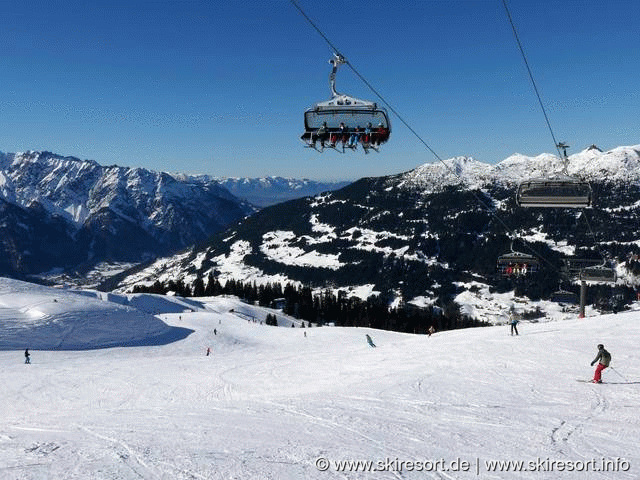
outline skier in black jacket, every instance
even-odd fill
[[[601,376],[602,371],[610,365],[611,357],[610,353],[605,349],[603,344],[598,344],[598,353],[594,360],[590,363],[592,367],[597,361],[598,363],[594,374],[593,383],[602,383]]]

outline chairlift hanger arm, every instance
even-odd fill
[[[346,63],[346,59],[342,55],[338,53],[334,53],[334,57],[328,61],[332,66],[331,72],[329,76],[329,81],[331,93],[334,98],[341,95],[336,89],[336,77],[339,66]]]

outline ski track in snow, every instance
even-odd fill
[[[0,422],[0,478],[23,480],[50,479],[297,479],[557,479],[637,479],[640,475],[640,422],[636,414],[640,396],[640,361],[634,356],[640,333],[640,312],[547,323],[521,324],[519,337],[511,337],[504,326],[440,332],[431,337],[357,328],[313,328],[269,327],[236,315],[241,312],[260,321],[268,310],[223,297],[208,299],[199,311],[156,315],[165,323],[195,331],[183,340],[164,345],[72,351],[32,350],[32,365],[23,365],[22,345],[0,353],[0,370],[4,387],[0,407],[5,413]],[[632,466],[628,472],[487,472],[482,467],[484,460],[530,461],[537,458],[577,462],[622,457]],[[470,472],[434,471],[319,471],[314,464],[320,456],[333,461],[350,460],[451,461],[459,458],[474,464]],[[615,382],[616,372],[605,369],[605,385],[578,383],[574,378],[589,378],[594,370],[589,365],[599,341],[613,353],[613,363],[630,380]],[[54,317],[43,302],[37,321],[28,316],[26,322],[45,322],[62,318],[66,329],[58,331],[56,341],[65,342],[81,331],[82,314],[61,311]],[[4,303],[29,313],[28,297],[5,286]],[[371,334],[378,348],[367,347],[364,334]],[[137,298],[149,308],[154,296]],[[64,298],[57,292],[57,309]],[[284,323],[294,321],[279,313]],[[203,355],[210,345],[212,356]],[[10,317],[8,306],[2,318]]]

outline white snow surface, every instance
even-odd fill
[[[561,175],[563,171],[563,163],[557,154],[543,153],[533,157],[516,153],[495,164],[491,164],[480,162],[470,157],[457,157],[438,162],[427,163],[401,175],[400,188],[420,188],[426,192],[437,191],[446,186],[461,184],[468,188],[478,188],[494,182],[512,186],[531,178],[545,178]],[[572,155],[568,155],[567,174],[590,181],[619,180],[634,183],[640,182],[640,145],[619,147],[604,152],[596,148],[590,147]]]
[[[344,264],[339,261],[339,254],[322,254],[314,250],[306,252],[300,247],[292,246],[291,243],[295,243],[298,239],[293,231],[273,231],[263,234],[263,242],[260,247],[263,254],[268,258],[285,265],[306,266],[311,266],[336,270],[340,268]],[[305,239],[310,238],[305,235]]]
[[[640,421],[637,414],[640,397],[640,359],[636,354],[640,333],[640,311],[585,318],[520,324],[520,336],[510,336],[506,326],[439,332],[430,337],[358,328],[290,328],[295,321],[277,312],[279,322],[289,328],[267,327],[259,322],[269,310],[246,305],[233,298],[185,299],[147,295],[129,296],[85,292],[81,306],[71,300],[73,293],[2,279],[1,366],[3,393],[0,397],[0,477],[14,479],[393,479],[637,479],[640,475]],[[103,346],[101,340],[80,327],[89,315],[102,315],[103,311],[124,312],[112,300],[159,312],[156,318],[172,326],[194,330],[191,335],[169,344],[70,351],[31,349],[32,365],[23,364],[24,341],[57,306],[68,325],[78,326],[69,334],[87,348]],[[603,385],[576,382],[592,376],[591,362],[601,341],[613,355],[612,368],[605,370]],[[102,321],[118,330],[125,318],[132,324],[126,335],[148,335],[145,315],[129,306],[130,317],[107,315]],[[488,471],[487,461],[522,461],[529,472]],[[338,472],[336,461],[370,461],[378,471]],[[15,335],[6,321],[8,309],[12,309],[23,335]],[[603,460],[626,471],[600,472]],[[452,462],[468,462],[469,471],[451,471]],[[364,334],[369,334],[378,348],[368,348]],[[418,471],[406,462],[424,462]],[[567,471],[568,461],[583,471]],[[320,471],[324,458],[328,461],[328,471]]]
[[[106,302],[79,295],[72,291],[51,288],[18,281],[0,278],[0,349],[19,348],[72,350],[165,342],[189,332],[172,328],[157,318],[136,308],[112,302]]]

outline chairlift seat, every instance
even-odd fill
[[[590,184],[571,177],[559,177],[550,179],[533,179],[522,182],[519,186],[516,197],[516,202],[518,206],[525,207],[545,207],[568,208],[587,208],[592,206],[593,196],[592,190]]]
[[[615,269],[604,266],[593,266],[591,267],[587,267],[581,270],[580,275],[580,280],[595,282],[612,283],[616,283],[616,274]]]
[[[369,137],[366,143],[365,153],[369,146],[378,146],[388,141],[391,131],[391,126],[388,114],[384,108],[380,107],[374,102],[353,97],[337,92],[335,86],[335,80],[338,67],[347,61],[341,56],[336,53],[331,61],[332,69],[329,79],[330,89],[333,96],[328,100],[319,102],[304,112],[304,126],[305,130],[301,137],[304,142],[312,146],[316,140],[328,139],[337,132],[343,135],[342,142],[346,143],[344,137],[351,136],[358,128],[358,133],[364,136],[366,127],[370,127]],[[325,131],[323,138],[319,138],[318,131],[324,125]],[[339,129],[344,124],[344,130]]]
[[[538,271],[539,263],[538,259],[531,255],[519,252],[512,252],[500,256],[497,261],[497,269],[498,273],[505,276],[530,274]]]
[[[577,304],[578,298],[576,294],[572,292],[563,290],[559,290],[551,294],[551,301],[558,303],[571,304]]]

